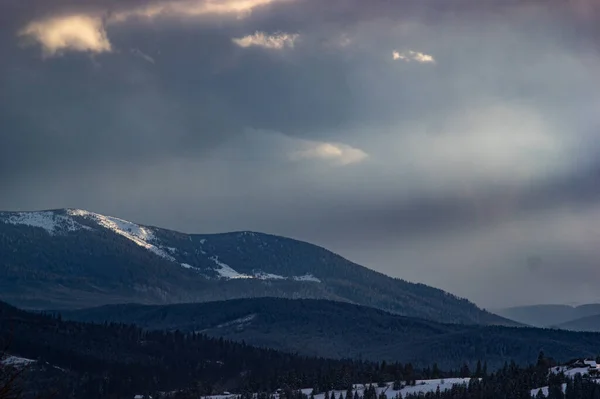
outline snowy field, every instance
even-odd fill
[[[600,370],[600,365],[592,360],[584,360],[583,362],[587,367],[577,367],[559,366],[549,369],[549,373],[559,374],[560,373],[564,373],[566,377],[570,377],[571,378],[580,373],[583,376],[589,375],[589,371],[592,369]],[[531,390],[531,394],[534,398],[538,393],[541,390],[544,396],[548,396],[549,386],[543,386],[545,387],[536,388]],[[562,383],[562,388],[563,394],[566,390],[566,383]],[[600,383],[600,379],[591,379],[597,383]]]
[[[387,383],[385,387],[377,387],[377,384],[373,383],[378,395],[384,392],[388,398],[393,399],[399,392],[403,397],[409,394],[415,394],[431,392],[435,392],[439,386],[440,391],[450,390],[455,385],[468,384],[471,378],[447,378],[445,379],[417,380],[415,386],[407,386],[399,390],[393,390],[393,382]],[[203,397],[203,399],[233,399],[240,395],[236,394],[226,394],[224,395],[215,395]],[[364,391],[369,385],[355,384],[352,392],[357,392],[360,396],[364,395]],[[335,390],[333,391],[338,399],[341,394],[346,395],[346,390]],[[312,387],[300,390],[307,395],[310,395],[313,391]],[[324,399],[325,395],[324,393],[314,395],[314,399]],[[274,398],[278,398],[277,394]]]

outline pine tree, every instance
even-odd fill
[[[479,360],[477,361],[476,370],[474,376],[475,378],[479,378],[482,377],[482,368],[481,361]]]
[[[346,392],[346,399],[352,399],[353,397],[353,388],[352,384],[350,384],[347,389]]]
[[[437,363],[434,363],[432,369],[431,378],[436,379],[440,377],[440,371],[438,367]]]
[[[467,364],[465,364],[467,363],[463,364],[462,369],[461,367],[460,377],[465,378],[471,377],[470,376],[471,374],[469,368]]]

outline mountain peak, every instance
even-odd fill
[[[66,208],[51,210],[16,212],[6,212],[0,213],[0,221],[14,225],[21,225],[45,230],[50,235],[65,234],[85,230],[105,229],[122,237],[156,255],[170,262],[177,264],[185,269],[202,272],[207,270],[194,263],[178,260],[178,248],[168,244],[156,237],[155,231],[169,231],[163,229],[153,228],[128,221],[124,219],[75,208]],[[200,248],[200,255],[206,255],[211,262],[209,268],[216,273],[215,277],[221,279],[292,280],[310,282],[321,282],[318,278],[310,274],[294,276],[284,276],[259,270],[255,270],[250,274],[238,272],[227,264],[220,260],[218,255],[210,255]],[[248,231],[240,231],[233,234],[239,237],[257,237],[260,233]],[[199,246],[204,245],[208,239],[203,238],[198,241]],[[205,273],[203,277],[209,277]]]

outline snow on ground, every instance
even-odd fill
[[[600,365],[599,365],[593,360],[584,360],[582,363],[586,365],[586,367],[570,367],[565,365],[553,367],[549,369],[549,372],[556,374],[563,373],[567,377],[573,377],[578,374],[581,374],[582,376],[589,375],[590,369],[600,369]],[[543,395],[548,396],[548,392],[549,386],[537,388],[531,390],[531,395],[536,396],[541,389]],[[564,393],[566,389],[566,384],[563,382],[562,387]],[[600,379],[591,379],[597,383],[600,383]]]
[[[286,279],[285,277],[278,275],[269,273],[259,272],[255,274],[255,276],[257,279],[266,280],[282,280]]]
[[[317,282],[321,283],[321,280],[320,280],[311,274],[305,274],[307,275],[299,276],[295,276],[291,278],[296,281]]]
[[[220,277],[228,279],[242,279],[253,278],[253,276],[248,275],[239,273],[225,263],[219,261],[217,256],[212,256],[214,257],[209,258],[220,268],[215,270],[219,273]]]
[[[537,395],[540,390],[541,390],[545,397],[546,396],[547,398],[549,391],[549,387],[547,386],[543,387],[534,389],[531,390],[531,396],[534,397]],[[566,383],[563,383],[562,386],[562,388],[563,394],[566,390]]]
[[[175,262],[175,258],[170,255],[163,249],[152,243],[156,241],[154,235],[150,229],[125,220],[114,217],[106,216],[83,210],[77,210],[69,209],[68,214],[72,216],[78,216],[87,218],[93,220],[101,226],[123,236],[138,245],[168,260]]]
[[[14,356],[6,356],[0,360],[0,364],[7,366],[20,367],[24,367],[28,365],[36,362],[35,360]]]
[[[218,325],[217,328],[222,328],[234,325],[239,325],[250,322],[251,321],[256,317],[256,314],[251,314],[244,317],[234,320]]]
[[[377,387],[377,384],[373,383],[378,395],[384,392],[389,399],[393,399],[400,392],[403,397],[409,394],[417,394],[431,392],[435,392],[439,386],[441,391],[450,390],[454,385],[468,384],[471,378],[448,378],[446,379],[416,380],[416,386],[406,386],[399,391],[393,390],[393,382],[387,383],[385,387]],[[222,395],[214,395],[202,397],[204,399],[232,399],[237,398],[240,394],[224,394]],[[368,385],[358,384],[354,384],[353,392],[358,391],[359,395],[364,395],[364,392]],[[338,399],[341,394],[346,395],[346,390],[335,390],[335,395]],[[310,396],[313,390],[312,388],[307,388],[300,391]],[[314,399],[324,399],[325,393],[314,394]],[[274,394],[275,398],[278,399],[280,395]]]
[[[23,212],[11,213],[7,218],[0,214],[0,221],[15,225],[26,225],[26,226],[42,228],[52,235],[58,232],[65,231],[76,231],[82,229],[89,229],[89,227],[81,225],[68,216],[62,215],[52,211],[38,211],[34,212]]]
[[[190,269],[200,271],[202,270],[198,268],[190,265],[186,263],[181,263],[181,266],[186,269]]]
[[[210,258],[219,268],[216,270],[220,278],[229,279],[252,279],[254,278],[262,280],[282,280],[291,279],[297,281],[321,282],[319,279],[310,274],[302,276],[295,276],[288,278],[283,276],[260,271],[256,272],[251,275],[240,273],[235,270],[228,265],[220,261],[217,256],[213,256]]]
[[[554,367],[549,370],[552,373],[557,374],[562,372],[568,377],[572,377],[576,375],[576,374],[587,375],[589,374],[590,367],[600,369],[600,368],[595,362],[591,363],[591,361],[586,361],[585,364],[588,364],[588,367],[580,367],[570,368],[566,366],[560,366]]]

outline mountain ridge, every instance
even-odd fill
[[[567,321],[556,325],[552,327],[554,328],[563,329],[572,331],[587,332],[600,332],[600,314],[596,314]]]
[[[481,309],[471,302],[436,288],[396,279],[352,262],[332,252],[313,244],[274,235],[252,232],[205,234],[189,234],[130,222],[122,219],[73,208],[67,209],[25,212],[0,212],[0,253],[6,254],[0,261],[0,298],[23,308],[37,309],[50,307],[66,309],[130,302],[157,304],[210,301],[265,296],[335,300],[369,306],[403,315],[456,323],[519,325]]]
[[[594,303],[575,305],[550,304],[517,306],[509,308],[499,309],[494,310],[494,313],[525,324],[540,327],[556,327],[581,318],[584,318],[600,314],[600,304]]]

